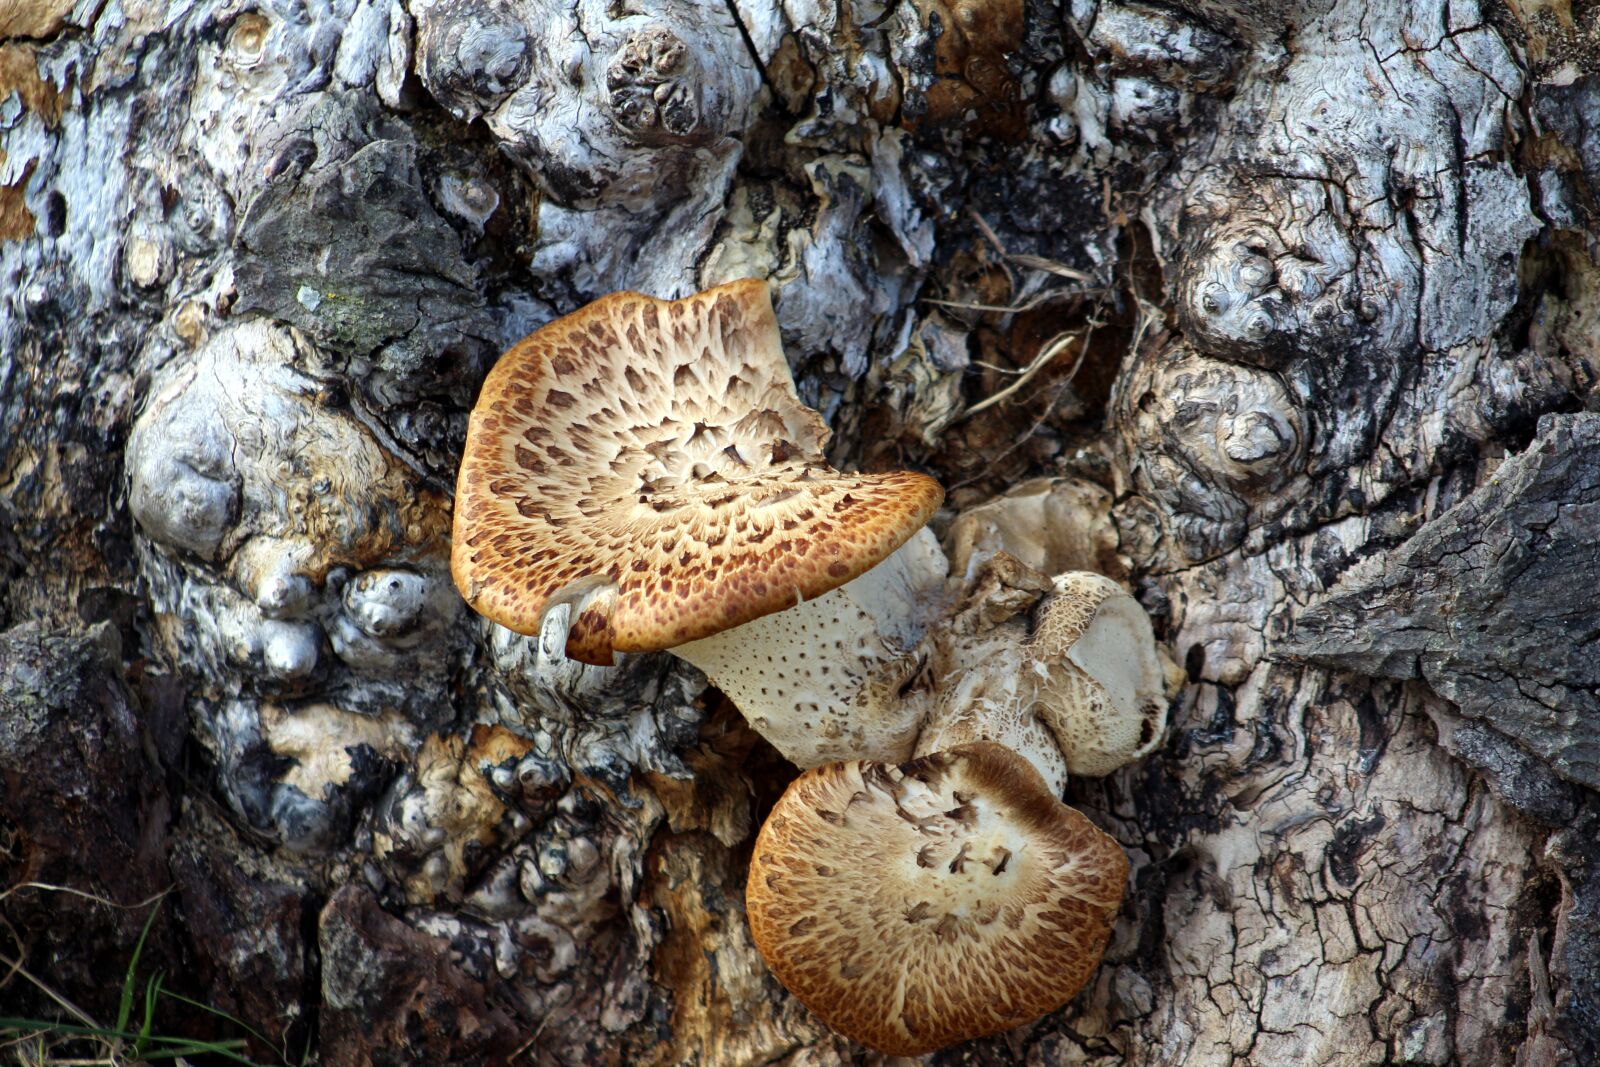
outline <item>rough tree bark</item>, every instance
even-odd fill
[[[615,288],[673,297],[741,276],[769,278],[802,393],[833,425],[836,463],[927,469],[950,489],[936,529],[959,555],[988,528],[1029,525],[1040,561],[1087,563],[1133,585],[1189,679],[1159,754],[1104,781],[1074,781],[1068,797],[1127,846],[1134,876],[1105,964],[1077,1001],[1033,1027],[936,1055],[938,1063],[1585,1064],[1600,1062],[1600,551],[1600,6],[1590,0],[876,0],[838,5],[802,0],[319,0],[20,0],[0,4],[0,869],[0,951],[103,1018],[153,895],[168,887],[144,958],[176,984],[323,1062],[876,1063],[821,1027],[766,974],[743,924],[742,887],[753,829],[793,773],[692,670],[662,655],[581,669],[464,611],[445,568],[450,497],[467,409],[493,355],[538,324]],[[7,972],[0,993],[7,1010],[49,1011],[37,987]],[[1035,476],[1054,488],[973,510]],[[215,1020],[171,1014],[167,1027],[203,1031]]]

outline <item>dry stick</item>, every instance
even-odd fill
[[[1156,323],[1162,320],[1165,316],[1153,305],[1135,292],[1136,321],[1133,335],[1130,339],[1127,349],[1129,353],[1137,353],[1146,335]]]
[[[1091,287],[1082,289],[1062,288],[1043,290],[1022,304],[1010,305],[996,305],[946,300],[929,297],[922,297],[923,302],[939,306],[963,310],[1009,314],[1021,313],[1032,310],[1058,298],[1102,295],[1108,291],[1105,287]]]
[[[1069,331],[1055,336],[1041,348],[1029,365],[1022,370],[1016,380],[1002,390],[967,408],[953,420],[952,424],[963,420],[1007,399],[1018,391],[1067,347],[1077,336]],[[1085,342],[1071,368],[1063,380],[1062,385],[1070,381],[1082,364],[1087,348],[1087,334]]]
[[[525,1053],[535,1049],[552,1016],[553,1012],[547,1012],[529,1039],[512,1054],[510,1060],[514,1062]]]
[[[97,894],[67,886],[31,881],[16,884],[0,892],[0,902],[16,892],[25,889],[39,889],[74,895],[105,906],[125,910],[136,910],[159,900],[172,891],[172,886],[133,904],[124,905]]]
[[[38,1032],[23,1033],[19,1036],[0,1043],[0,1051],[6,1050],[38,1037]]]
[[[1025,254],[1009,254],[993,230],[976,210],[969,207],[967,211],[985,236],[1001,256],[1013,293],[1016,289],[1016,278],[1005,261],[1014,262],[1028,269],[1037,270],[1084,283],[1095,281],[1092,275],[1047,258]],[[1010,386],[959,413],[946,426],[953,425],[1013,395],[1063,350],[1073,337],[1070,333],[1061,333],[1045,343],[1030,363]],[[1022,304],[1005,307],[929,299],[929,303],[957,308],[1013,314],[1029,310],[1060,296],[1080,296],[1106,291],[1102,288],[1079,290],[1045,290]],[[1065,380],[1069,382],[1081,365],[1095,323],[1091,322],[1089,333],[1085,335],[1084,346]]]
[[[1026,254],[1010,254],[984,218],[970,206],[966,210],[985,237],[999,254],[1012,291],[1016,291],[1016,279],[1007,261],[1029,269],[1042,271],[1082,283],[1095,281],[1092,275],[1047,258]],[[1061,333],[1045,343],[1030,363],[1009,386],[958,413],[945,426],[951,426],[1012,396],[1063,351],[1073,338],[1072,333]],[[1059,296],[1079,296],[1106,292],[1103,287],[1081,290],[1045,290],[1022,304],[1005,307],[941,300],[929,298],[928,303],[955,308],[1013,314],[1029,310]],[[1080,368],[1096,323],[1092,319],[1077,358],[1061,384],[1069,383]]]
[[[1014,263],[1025,268],[1045,272],[1086,284],[1096,280],[1093,275],[1048,258],[1024,253],[1013,254],[1008,252],[995,232],[978,212],[969,206],[967,211],[984,236],[1000,256],[1000,264],[1007,274],[1010,289],[1014,294],[1017,289],[1017,279],[1009,264]],[[1031,303],[1006,309],[994,308],[981,308],[985,310],[1002,310],[1013,311],[1024,310],[1034,305]]]
[[[1096,280],[1094,276],[1088,273],[1047,258],[1028,254],[1019,253],[1007,256],[1010,261],[1027,268],[1041,271],[1087,284]]]
[[[1054,394],[1037,420],[1007,448],[994,457],[988,466],[992,469],[994,465],[1020,448],[1039,428],[1050,415],[1065,386],[1069,383],[1080,367],[1089,346],[1097,322],[1091,318],[1078,359],[1064,380],[1057,385]],[[986,469],[948,488],[951,492],[975,483],[988,476],[991,471]]]
[[[7,966],[6,974],[0,980],[0,989],[8,984],[13,976],[20,975],[56,1003],[83,1026],[93,1030],[104,1030],[88,1013],[60,994],[24,967],[20,957],[14,959],[0,952],[0,964]],[[115,1060],[102,1058],[94,1060],[71,1060],[51,1059],[51,1063],[65,1067],[72,1063],[95,1064],[114,1064]],[[0,1048],[9,1048],[32,1038],[40,1036],[38,1032],[20,1033],[16,1040],[3,1044]],[[34,885],[41,888],[60,889],[65,888],[39,883],[25,883],[0,894],[0,899],[16,889]],[[10,922],[0,918],[16,943],[21,946],[22,942]],[[94,895],[73,890],[65,890],[94,899]]]
[[[25,946],[23,940],[7,916],[0,914],[0,926],[4,927],[5,932],[21,951]],[[17,970],[13,969],[0,977],[0,989],[4,989],[10,982]]]
[[[8,967],[11,974],[19,974],[65,1010],[79,1020],[82,1025],[99,1030],[104,1029],[85,1012],[34,975],[22,965],[22,961],[0,953],[0,963]]]
[[[1035,433],[1050,415],[1065,388],[1072,380],[1080,368],[1088,350],[1095,328],[1101,323],[1091,318],[1084,336],[1083,344],[1076,359],[1066,375],[1055,387],[1049,402],[1029,429],[1028,433],[1019,438],[1012,450],[1018,447]]]
[[[969,206],[966,211],[974,221],[984,236],[994,248],[1000,257],[1000,265],[1007,275],[1010,292],[1015,293],[1017,289],[1017,279],[1006,260],[1010,258],[1005,248],[996,234],[983,217],[973,208]]]

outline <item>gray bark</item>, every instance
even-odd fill
[[[1596,701],[1600,335],[1600,12],[1585,2],[914,0],[886,3],[474,0],[25,2],[0,6],[0,866],[0,953],[103,1019],[153,896],[167,888],[144,959],[177,986],[322,1062],[879,1063],[821,1026],[768,975],[743,924],[744,870],[755,828],[794,773],[691,668],[662,655],[585,668],[468,613],[447,574],[450,497],[468,409],[495,353],[546,321],[620,287],[671,298],[738,277],[769,278],[801,395],[830,421],[837,464],[926,469],[950,490],[935,528],[959,563],[988,538],[1044,570],[1086,565],[1132,585],[1188,679],[1159,753],[1103,780],[1073,780],[1067,797],[1127,847],[1134,875],[1105,963],[1077,1000],[1034,1026],[935,1055],[944,1063],[1585,1064],[1600,1061],[1600,716]],[[9,971],[0,1004],[51,1011],[37,985]],[[164,1026],[211,1033],[216,1019],[174,1011]]]

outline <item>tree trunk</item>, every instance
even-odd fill
[[[582,668],[467,612],[448,577],[449,508],[468,409],[495,354],[542,323],[618,288],[672,298],[743,276],[769,279],[801,396],[829,420],[836,464],[928,470],[949,490],[934,529],[958,555],[976,509],[1034,477],[1054,478],[1049,508],[1011,496],[986,513],[1034,538],[1044,561],[1077,560],[1131,584],[1188,679],[1157,755],[1102,780],[1074,780],[1067,798],[1126,846],[1134,874],[1105,962],[1077,1000],[1035,1025],[935,1055],[943,1063],[1580,1065],[1600,1060],[1600,414],[1600,7],[1590,0],[1183,0],[1142,2],[689,0],[327,0],[317,3],[24,1],[0,6],[0,865],[2,1014],[61,1015],[44,986],[108,1024],[146,915],[157,912],[137,969],[256,1028],[255,1055],[325,1063],[880,1063],[824,1028],[767,973],[743,921],[744,874],[755,829],[794,773],[693,670],[662,654]],[[235,1025],[165,999],[156,1024],[172,1033],[238,1035]]]

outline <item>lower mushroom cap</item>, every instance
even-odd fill
[[[791,784],[757,838],[747,891],[748,916],[756,944],[779,980],[827,1024],[851,1039],[890,1054],[917,1055],[960,1041],[1006,1030],[1056,1009],[1077,993],[1098,963],[1123,893],[1128,864],[1119,846],[1079,813],[1058,802],[1031,764],[1001,745],[976,742],[894,766],[865,760],[833,764],[808,771]]]

